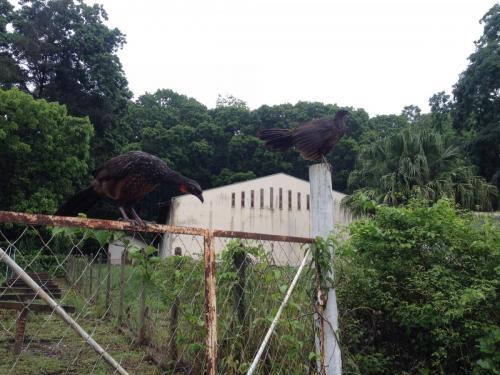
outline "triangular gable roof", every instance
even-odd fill
[[[219,186],[217,187],[204,190],[204,192],[207,192],[218,189],[225,188],[242,184],[254,182],[258,180],[269,179],[273,177],[280,176],[285,176],[289,178],[295,179],[306,183],[309,183],[309,181],[292,176],[282,172],[278,172],[280,173],[270,174],[272,175],[263,176],[248,180],[236,182],[230,184]]]

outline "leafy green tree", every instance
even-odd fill
[[[500,336],[499,303],[500,230],[489,222],[482,226],[473,215],[463,216],[449,200],[441,200],[430,207],[424,202],[414,202],[404,207],[377,206],[373,217],[360,220],[351,225],[349,238],[336,252],[337,293],[340,310],[340,330],[344,351],[346,371],[364,374],[498,374]]]
[[[160,123],[166,128],[170,128],[178,124],[187,125],[192,127],[196,127],[200,124],[209,120],[207,108],[196,100],[175,92],[169,89],[161,89],[152,94],[145,94],[139,97],[136,103],[139,113],[135,116],[141,118],[143,126],[150,126],[156,123]]]
[[[481,177],[474,175],[474,167],[464,162],[462,154],[458,148],[450,143],[446,137],[427,129],[417,129],[413,127],[408,127],[396,134],[387,137],[365,147],[360,154],[357,167],[349,177],[349,182],[352,188],[357,189],[371,190],[377,202],[381,202],[391,205],[405,204],[413,197],[421,197],[433,202],[442,197],[452,197],[465,208],[480,210],[491,210],[493,198],[496,193],[496,188],[488,183]]]
[[[0,171],[0,209],[9,210],[52,213],[67,195],[75,191],[86,177],[88,172],[90,141],[93,134],[93,129],[87,118],[80,118],[68,116],[65,106],[43,100],[36,100],[30,95],[15,89],[5,91],[0,89]]]
[[[500,48],[500,4],[496,3],[484,16],[481,21],[484,25],[484,33],[476,43],[476,50],[469,58],[469,67],[463,72],[454,88],[455,108],[454,124],[457,129],[464,130],[472,130],[476,132],[471,144],[471,152],[474,162],[479,166],[481,174],[500,187],[500,66],[499,62]]]
[[[13,18],[13,7],[8,0],[0,0],[0,78],[0,88],[9,88],[21,82],[21,76],[19,68],[10,53],[11,36],[7,31],[7,25],[11,23]]]
[[[279,127],[290,128],[316,117],[333,115],[338,110],[337,106],[314,102],[300,102],[295,105],[285,104],[271,107],[267,106],[251,111],[243,101],[231,96],[219,96],[216,107],[209,110],[196,100],[169,90],[159,90],[153,94],[145,94],[129,104],[126,115],[122,118],[121,131],[115,138],[121,152],[133,149],[140,149],[160,156],[171,166],[197,179],[204,188],[218,186],[222,183],[281,172],[288,173],[301,178],[307,178],[307,167],[309,163],[293,150],[283,153],[274,152],[265,148],[257,136],[260,129],[271,127]],[[329,156],[334,169],[334,189],[346,190],[348,174],[353,170],[359,147],[359,141],[368,127],[369,119],[366,111],[352,109],[348,121],[349,132]]]
[[[369,123],[367,129],[363,133],[361,137],[361,142],[364,143],[369,144],[374,141],[379,140],[387,136],[398,132],[404,128],[408,126],[408,122],[406,118],[400,115],[379,115],[369,119]]]
[[[409,105],[404,107],[401,114],[409,123],[414,124],[418,122],[420,118],[421,114],[421,109],[417,106],[413,105]]]
[[[163,158],[171,167],[197,179],[204,187],[209,186],[213,172],[212,165],[222,132],[212,122],[206,107],[194,99],[177,93],[171,90],[159,90],[153,94],[147,94],[140,96],[134,104],[130,104],[127,115],[123,118],[123,142],[122,151],[133,149],[140,149]],[[134,140],[127,145],[126,140]]]
[[[116,152],[112,139],[131,94],[128,89],[126,79],[116,52],[125,42],[124,35],[117,29],[109,29],[104,23],[108,16],[101,5],[88,6],[81,0],[21,0],[19,9],[12,11],[12,33],[2,33],[4,41],[0,48],[4,58],[1,62],[14,60],[21,79],[18,86],[35,97],[59,102],[66,105],[70,114],[78,116],[89,116],[96,131],[96,154],[102,154],[103,159]],[[2,85],[7,86],[13,81],[5,76]],[[11,76],[16,72],[7,64]]]
[[[250,171],[246,172],[235,172],[228,169],[224,168],[218,176],[214,177],[213,182],[213,186],[221,186],[230,184],[242,181],[253,179],[257,177],[254,172]]]
[[[448,131],[449,132],[451,131],[452,123],[452,112],[454,107],[452,102],[450,96],[443,91],[435,94],[429,99],[429,105],[431,109],[432,128],[437,131],[441,133]]]

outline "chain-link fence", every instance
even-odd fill
[[[68,312],[74,321],[130,374],[246,374],[311,242],[310,239],[247,233],[153,225],[134,227],[131,223],[0,212],[0,247],[54,299]],[[20,277],[0,262],[0,356],[4,359],[0,364],[0,374],[103,374],[115,371],[79,336]],[[303,374],[316,372],[314,308],[315,282],[314,267],[308,267],[302,274],[258,365],[256,374]]]

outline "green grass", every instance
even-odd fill
[[[45,375],[68,374],[74,375],[87,374],[113,374],[111,367],[65,323],[58,316],[33,313],[29,313],[26,327],[25,344],[20,355],[15,356],[12,351],[14,343],[16,311],[0,310],[0,319],[2,323],[0,330],[0,374],[27,375]],[[72,314],[74,318],[79,314],[78,323],[103,347],[132,374],[156,375],[161,373],[156,366],[144,360],[146,352],[144,348],[138,347],[131,342],[130,338],[120,332],[113,318],[103,318],[100,306],[90,306],[84,307],[84,300],[75,293],[69,293],[65,303],[74,305],[77,309],[76,313]],[[9,328],[9,333],[4,330]]]

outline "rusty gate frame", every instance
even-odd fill
[[[39,214],[35,214],[6,211],[0,211],[0,223],[12,223],[37,226],[72,227],[125,231],[195,235],[204,237],[205,299],[204,305],[205,309],[206,337],[205,339],[206,347],[205,357],[206,361],[205,375],[216,375],[217,365],[217,322],[216,299],[216,285],[215,242],[216,237],[274,241],[308,244],[315,242],[312,238],[236,231],[219,230],[159,224],[147,224],[143,226],[138,226],[130,222],[123,221],[96,219],[77,217],[67,217]]]

